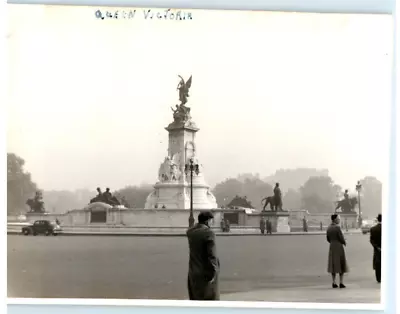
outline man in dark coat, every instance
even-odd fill
[[[212,212],[201,212],[198,217],[198,223],[187,231],[187,235],[189,244],[190,255],[189,260],[188,285],[189,300],[220,300],[219,285],[219,278],[220,263],[216,253],[215,235],[209,226],[209,221],[214,218]]]
[[[382,219],[382,215],[380,213],[377,218],[378,222],[377,224],[370,229],[370,242],[372,245],[374,249],[373,260],[373,268],[375,271],[376,279],[379,284],[381,281],[381,248],[382,230],[381,223]]]

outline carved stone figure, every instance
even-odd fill
[[[171,108],[173,112],[174,123],[179,123],[190,124],[191,122],[190,108],[184,105],[187,103],[189,95],[189,90],[191,86],[192,80],[192,76],[191,76],[186,83],[183,78],[179,76],[181,80],[180,81],[177,87],[177,89],[179,92],[179,96],[180,104],[175,106],[175,109],[171,107]]]
[[[174,122],[179,123],[185,123],[191,121],[190,108],[185,106],[186,105],[181,104],[180,106],[176,105],[176,109],[171,108],[173,112],[173,114]]]
[[[179,180],[181,176],[181,172],[176,164],[172,163],[170,172],[171,176],[171,181],[177,181]]]
[[[178,154],[175,154],[172,160],[168,155],[165,159],[164,162],[160,165],[159,172],[159,180],[162,182],[168,182],[179,181],[181,177],[181,172],[179,168],[179,162],[180,158]]]
[[[42,194],[39,190],[35,193],[35,197],[32,199],[28,199],[26,202],[26,204],[30,207],[30,211],[28,212],[37,213],[44,213],[45,211],[43,199]]]
[[[191,86],[192,82],[192,76],[185,82],[183,78],[180,76],[178,77],[181,79],[177,87],[177,89],[179,92],[179,99],[181,103],[181,105],[185,105],[187,102],[189,95],[189,90]]]
[[[170,168],[172,164],[172,162],[169,156],[166,156],[164,162],[160,165],[159,172],[159,179],[162,183],[163,182],[169,181],[170,177]]]

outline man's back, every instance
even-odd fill
[[[198,224],[187,231],[190,253],[189,261],[188,284],[190,300],[215,300],[219,299],[218,277],[219,269],[219,261],[216,255],[215,234],[207,225],[202,224]]]
[[[215,265],[219,264],[217,256],[216,258],[215,239],[215,234],[207,225],[197,224],[186,232],[188,237],[190,254],[189,265],[189,273],[195,275],[200,275],[204,276],[206,274],[212,276],[214,275]]]
[[[381,225],[379,222],[377,225],[373,226],[370,230],[370,241],[374,248],[381,248],[381,238],[382,240],[381,234],[382,232]]]

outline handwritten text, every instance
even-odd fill
[[[150,9],[138,10],[99,10],[101,9],[95,11],[95,17],[100,20],[113,19],[129,19],[142,18],[146,20],[180,20],[178,21],[187,20],[193,20],[192,12],[186,12],[188,11],[167,9],[162,11],[158,11]]]

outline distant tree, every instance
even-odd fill
[[[280,169],[276,171],[273,175],[264,178],[264,181],[274,186],[276,182],[279,182],[282,192],[288,191],[290,189],[298,190],[302,187],[309,178],[314,177],[325,176],[325,177],[329,176],[329,171],[326,169],[304,168],[296,168],[294,169]]]
[[[247,180],[260,180],[260,176],[257,172],[256,174],[250,173],[242,173],[237,176],[237,180],[243,183]]]
[[[126,203],[131,208],[143,208],[145,207],[145,203],[148,196],[153,190],[153,186],[148,184],[143,184],[139,186],[128,186],[119,190],[117,190],[114,194],[117,198],[121,200],[122,199],[124,203]]]
[[[236,179],[231,178],[217,184],[213,190],[214,195],[216,198],[217,204],[220,206],[225,206],[237,195],[242,195],[243,183]]]
[[[63,190],[48,190],[43,192],[43,200],[47,211],[57,213],[64,213],[70,210],[77,209],[81,209],[85,207],[96,194],[96,191],[91,191],[87,189],[81,189],[73,191]]]
[[[261,200],[266,197],[268,196],[272,196],[273,194],[273,189],[271,185],[259,179],[246,179],[244,183],[243,182],[242,195],[246,196],[248,200],[252,203],[255,208],[261,208]]]
[[[230,208],[239,207],[250,208],[254,208],[251,203],[247,198],[246,196],[242,197],[241,197],[237,195],[228,203],[227,207]]]
[[[234,198],[238,195],[242,196],[246,196],[248,201],[256,208],[261,206],[261,201],[264,197],[272,195],[272,187],[270,184],[266,183],[255,176],[246,176],[245,179],[242,175],[241,180],[235,179],[228,179],[216,185],[213,191],[219,206],[225,206]]]
[[[361,194],[361,208],[363,215],[371,218],[376,216],[377,214],[382,213],[382,183],[376,178],[371,176],[367,176],[361,180],[362,187]]]
[[[288,210],[295,209],[301,209],[302,207],[302,200],[301,193],[297,190],[293,189],[289,189],[288,192],[285,193],[283,197],[283,205],[284,209],[290,209]]]
[[[341,191],[341,187],[333,182],[332,178],[328,176],[320,176],[316,177],[310,177],[307,181],[300,189],[302,200],[302,204],[305,209],[312,213],[333,212],[335,207],[336,195]]]
[[[24,170],[25,161],[20,157],[13,153],[7,153],[7,214],[18,214],[27,211],[27,207],[26,202],[28,198],[32,198],[34,194],[37,189],[37,185],[32,181],[30,173]]]

